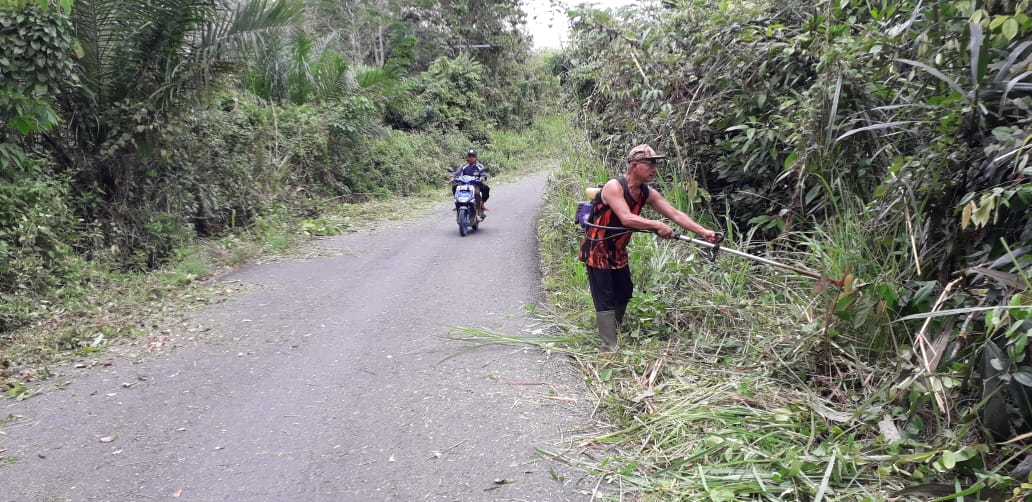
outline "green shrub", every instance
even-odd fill
[[[0,128],[8,126],[23,134],[51,129],[59,121],[51,106],[51,98],[57,95],[70,78],[74,83],[74,77],[69,77],[73,65],[72,50],[74,43],[67,15],[71,5],[62,5],[60,9],[47,7],[47,2],[41,6],[37,3],[16,2],[5,5],[0,3],[0,46],[5,47],[4,57],[0,59]]]
[[[485,95],[487,87],[483,65],[466,57],[460,57],[455,59],[441,58],[434,61],[427,70],[418,77],[403,80],[401,86],[403,98],[388,103],[384,116],[388,124],[400,129],[411,129],[449,131],[457,129],[463,130],[493,124],[485,113],[486,107]]]
[[[59,288],[76,283],[81,265],[71,245],[76,235],[77,221],[68,202],[67,179],[58,175],[37,160],[26,158],[23,165],[8,165],[0,170],[0,300],[0,333],[24,323],[42,312],[38,299]]]

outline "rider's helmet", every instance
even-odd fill
[[[468,157],[472,156],[473,157],[477,157],[477,154],[476,150],[471,149],[467,151],[466,156]]]

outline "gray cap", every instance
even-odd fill
[[[641,144],[630,150],[627,158],[629,163],[638,161],[662,159],[667,157],[664,155],[657,154],[653,148],[647,144]]]

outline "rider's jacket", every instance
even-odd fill
[[[482,178],[486,180],[487,176],[487,170],[485,166],[478,162],[473,165],[467,163],[462,165],[457,168],[454,174],[456,178],[462,175],[467,175],[474,176],[478,178]]]

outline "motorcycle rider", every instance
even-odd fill
[[[477,185],[477,197],[481,199],[479,204],[480,210],[479,216],[482,220],[485,216],[483,212],[488,210],[485,202],[489,199],[490,187],[486,184],[487,174],[487,170],[485,166],[477,161],[478,157],[475,149],[469,149],[466,154],[467,163],[458,167],[453,175],[453,179],[457,179],[460,175],[467,175],[476,177],[480,181]],[[456,186],[453,183],[453,194]]]

